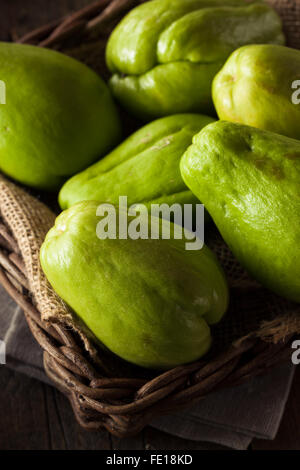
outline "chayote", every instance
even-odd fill
[[[297,79],[299,88],[300,82],[300,51],[282,46],[274,45],[253,45],[242,47],[234,52],[229,58],[222,69],[213,80],[213,100],[220,119],[241,123],[267,130],[295,138],[300,139],[300,106],[293,102],[292,97]]]
[[[109,38],[106,52],[107,64],[113,75],[110,82],[113,93],[126,108],[139,117],[146,119],[182,112],[203,112],[209,114],[213,112],[211,89],[212,80],[232,51],[243,45],[251,43],[267,43],[284,44],[279,15],[270,7],[259,0],[152,0],[133,9],[117,26]]]
[[[121,136],[119,118],[108,88],[99,76],[83,64],[60,53],[43,48],[18,44],[0,43],[0,81],[6,89],[6,104],[0,104],[0,170],[18,181],[33,187],[53,190],[61,186],[65,179],[89,165],[119,142]]]
[[[300,193],[299,189],[300,173],[300,142],[284,136],[244,125],[219,121],[209,125],[194,137],[193,143],[182,157],[181,168],[183,179],[191,190],[203,201],[225,240],[236,256],[248,271],[265,286],[279,294],[300,303]]]
[[[228,288],[223,272],[214,255],[205,245],[198,251],[185,251],[184,239],[98,239],[96,235],[97,225],[100,219],[95,215],[99,202],[83,201],[73,206],[59,215],[53,228],[49,231],[41,248],[40,257],[42,267],[51,285],[58,294],[74,311],[101,342],[113,352],[129,362],[149,368],[165,369],[197,359],[208,351],[211,343],[210,325],[219,321],[227,309],[228,301]]]
[[[136,132],[104,158],[87,169],[68,180],[62,188],[59,195],[59,202],[62,209],[66,209],[75,203],[84,200],[95,200],[117,204],[120,196],[127,196],[129,204],[141,203],[145,204],[158,203],[166,203],[170,204],[177,203],[198,203],[197,198],[188,190],[181,177],[179,167],[180,158],[192,141],[192,137],[206,125],[214,121],[207,116],[192,114],[185,114],[166,117],[152,122]]]

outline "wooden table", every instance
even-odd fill
[[[23,449],[43,450],[48,449],[74,449],[137,450],[143,449],[158,450],[186,450],[209,449],[222,449],[217,445],[184,440],[167,434],[148,427],[136,437],[121,440],[110,435],[107,431],[91,432],[84,431],[76,422],[68,400],[57,390],[38,381],[13,371],[2,365],[0,369],[0,450]],[[300,367],[298,367],[284,416],[277,436],[274,441],[259,440],[255,439],[251,445],[251,449],[286,450],[300,450],[300,402],[299,398],[300,382]]]
[[[5,366],[0,366],[0,449],[33,449],[37,450],[52,449],[104,449],[108,450],[121,449],[179,450],[208,449],[220,449],[220,446],[183,440],[155,430],[149,426],[141,434],[134,438],[120,440],[111,436],[106,431],[96,432],[84,432],[76,422],[68,401],[63,395],[51,387],[10,370]],[[90,0],[19,0],[2,0],[0,7],[0,40],[14,39],[34,28],[66,14],[90,3]],[[295,449],[300,450],[300,402],[299,398],[300,384],[300,368],[298,368],[286,409],[277,438],[273,441],[254,440],[251,446],[252,450],[263,449]]]

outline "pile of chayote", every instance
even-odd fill
[[[215,255],[205,245],[199,250],[186,251],[186,240],[176,237],[178,225],[171,223],[171,239],[143,236],[136,239],[122,237],[98,239],[99,203],[115,205],[118,223],[125,218],[128,224],[135,223],[133,215],[118,205],[120,196],[126,196],[128,204],[150,208],[154,204],[188,204],[196,210],[196,204],[202,202],[222,235],[236,257],[254,278],[279,295],[300,303],[300,91],[300,51],[285,47],[280,18],[270,6],[259,0],[152,0],[133,9],[117,26],[109,38],[106,53],[107,65],[112,75],[108,86],[88,67],[60,53],[31,46],[0,43],[0,79],[6,89],[6,104],[0,104],[0,167],[3,173],[26,185],[42,190],[59,191],[59,204],[63,210],[41,247],[41,265],[52,287],[89,328],[101,343],[123,359],[146,368],[165,369],[196,360],[207,352],[212,342],[210,326],[220,321],[228,308],[229,290],[224,273]],[[142,120],[158,119],[138,129],[121,143],[121,122],[117,105]],[[140,214],[140,221],[152,225],[153,217],[148,211]],[[157,218],[157,230],[164,228],[167,221]]]

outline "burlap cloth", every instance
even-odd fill
[[[279,297],[266,290],[249,277],[233,256],[216,231],[212,229],[206,233],[206,243],[211,247],[218,257],[225,271],[231,290],[231,298],[229,310],[223,321],[212,330],[217,346],[221,348],[250,334],[254,334],[260,338],[275,343],[291,334],[300,333],[300,306]],[[41,268],[39,260],[39,250],[47,232],[54,224],[55,214],[42,202],[17,185],[0,176],[0,212],[3,220],[9,228],[15,239],[24,261],[29,285],[29,289],[33,296],[33,300],[41,314],[41,318],[46,322],[59,322],[79,332],[87,350],[94,356],[96,352],[90,335],[74,316],[70,310],[51,288]]]

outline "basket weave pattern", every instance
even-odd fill
[[[220,238],[213,233],[209,234],[208,243],[215,252],[224,268],[231,288],[231,302],[228,315],[214,330],[215,344],[208,356],[202,360],[158,374],[128,365],[108,352],[98,349],[83,325],[74,320],[72,313],[50,287],[39,265],[39,249],[45,235],[53,224],[55,215],[46,205],[22,188],[0,176],[0,283],[23,309],[32,333],[44,351],[44,364],[46,372],[58,388],[69,397],[78,420],[86,429],[98,429],[104,427],[116,435],[122,437],[138,433],[156,414],[167,413],[179,409],[196,401],[213,391],[238,384],[252,376],[263,373],[273,365],[291,355],[290,343],[300,332],[300,307],[292,303],[279,298],[265,290],[247,276]],[[89,64],[103,76],[108,74],[104,62],[104,50],[108,35],[115,25],[126,12],[140,2],[136,0],[100,0],[81,11],[63,20],[45,26],[24,37],[19,41],[61,50]],[[300,2],[279,0],[269,2],[275,6],[283,18],[289,45],[300,48],[299,34]]]

